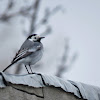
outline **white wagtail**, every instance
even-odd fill
[[[3,70],[3,72],[7,70],[10,66],[18,62],[19,63],[23,63],[24,64],[26,69],[29,74],[30,74],[27,67],[28,64],[30,68],[32,73],[33,73],[30,65],[33,65],[40,60],[43,54],[43,46],[41,42],[41,38],[42,39],[45,37],[41,37],[36,34],[31,34],[33,35],[30,35],[22,45],[19,51],[18,50],[18,54],[17,52],[16,54],[10,65]]]

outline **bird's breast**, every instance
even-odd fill
[[[26,57],[26,63],[32,65],[33,65],[41,59],[43,55],[43,51],[41,50],[40,50],[36,52],[31,54],[29,57]]]

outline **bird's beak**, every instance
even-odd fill
[[[46,38],[44,37],[40,37],[40,39]]]

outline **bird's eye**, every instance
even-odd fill
[[[34,37],[35,39],[37,38],[35,37]]]

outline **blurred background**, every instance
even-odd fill
[[[9,65],[22,44],[25,40],[29,34],[33,34],[33,33],[41,35],[46,37],[42,42],[44,45],[44,55],[42,59],[37,64],[32,67],[34,72],[38,72],[51,75],[55,75],[62,78],[66,80],[66,79],[70,80],[77,81],[97,86],[100,86],[100,32],[100,0],[60,0],[62,1],[56,0],[0,0],[0,69],[1,71]],[[27,74],[26,70],[23,65],[20,65],[16,64],[9,68],[6,72],[7,73],[18,74]]]

